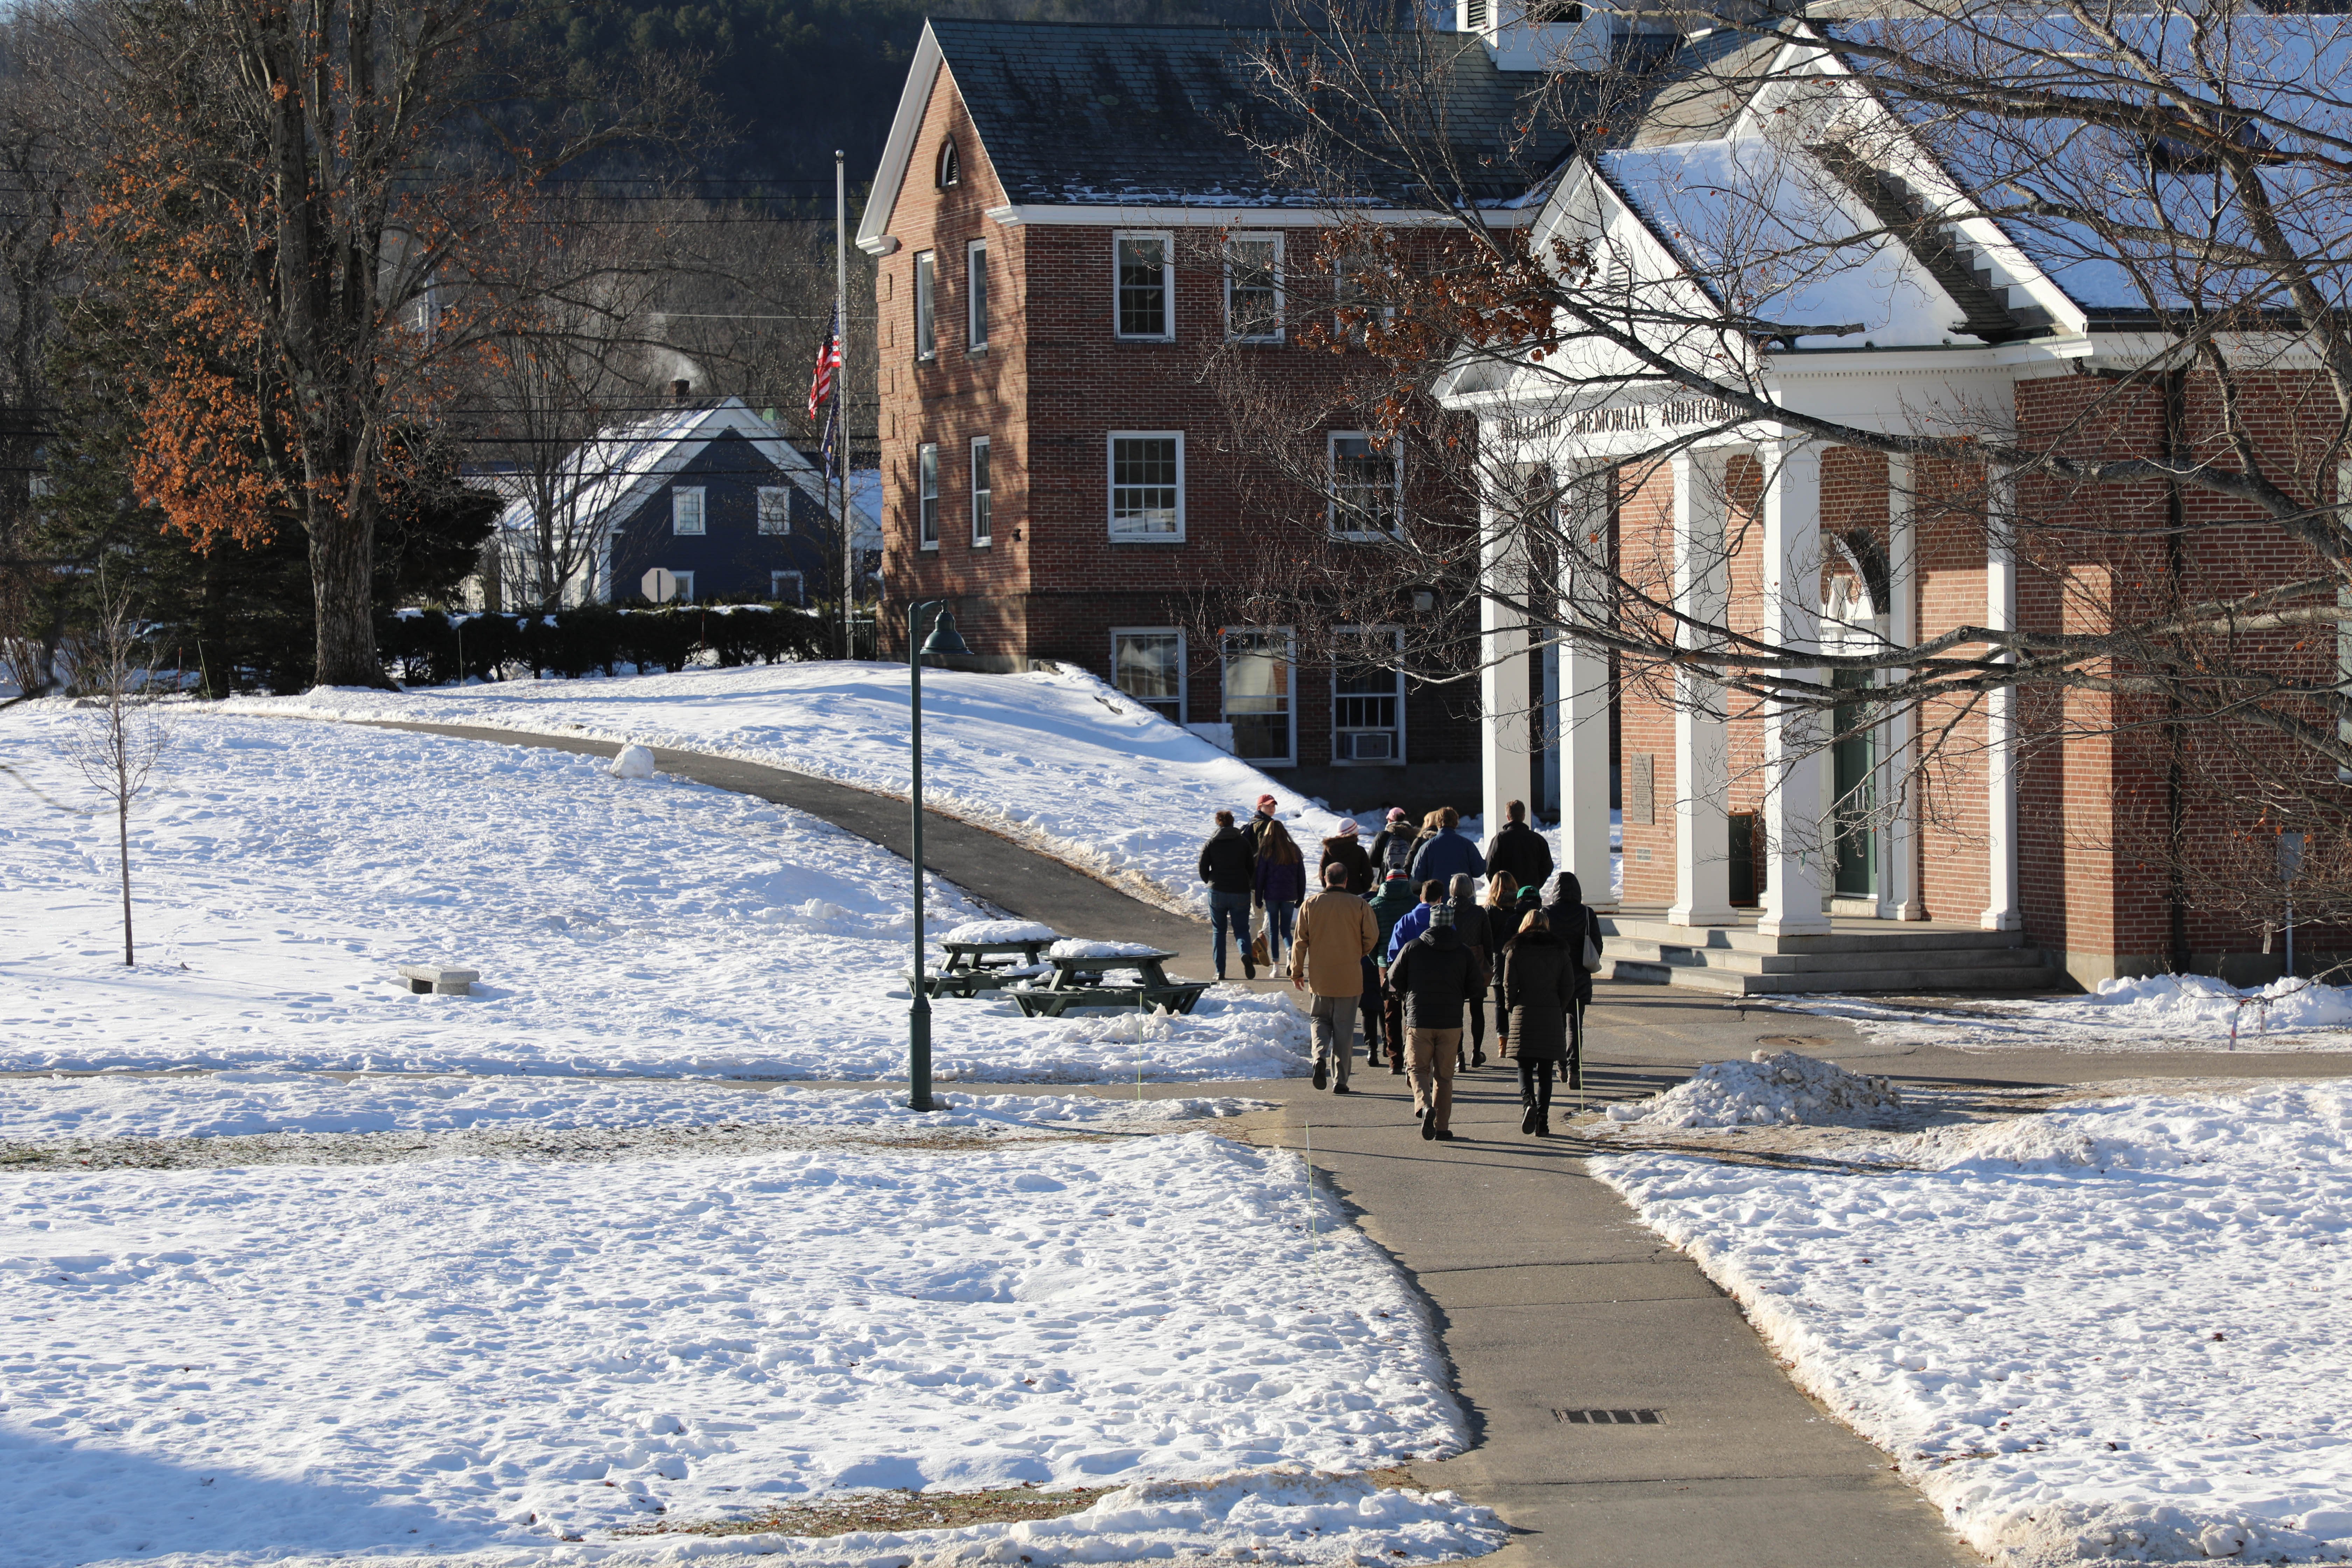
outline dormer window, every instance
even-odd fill
[[[939,154],[936,171],[936,184],[938,188],[946,189],[960,184],[960,160],[956,142],[950,138],[944,142]]]

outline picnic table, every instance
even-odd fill
[[[939,944],[946,956],[940,971],[924,977],[927,994],[934,997],[950,994],[971,998],[982,990],[999,988],[1014,980],[1039,976],[1046,973],[1038,954],[1055,939],[1051,934],[1035,938],[1007,941],[941,941]]]
[[[1174,952],[1139,949],[1114,953],[1047,954],[1045,962],[1054,970],[1043,984],[1014,987],[1008,992],[1025,1016],[1060,1017],[1071,1007],[1165,1007],[1178,1014],[1190,1014],[1210,983],[1172,979],[1165,973],[1164,963],[1177,956]],[[1134,969],[1139,984],[1105,984],[1105,976],[1114,970]]]

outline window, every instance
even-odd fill
[[[1402,633],[1394,630],[1339,628],[1341,657],[1334,667],[1332,692],[1333,761],[1338,763],[1402,764],[1404,760],[1404,694],[1402,671],[1395,666],[1402,648]],[[1344,653],[1351,642],[1361,649],[1358,656],[1350,659]]]
[[[1402,452],[1392,442],[1389,450],[1381,450],[1367,433],[1340,431],[1328,437],[1331,482],[1328,513],[1330,529],[1340,537],[1360,539],[1395,533],[1400,524]]]
[[[1223,720],[1233,727],[1234,755],[1261,765],[1290,766],[1294,753],[1293,715],[1291,697],[1292,644],[1288,629],[1227,632],[1223,638]]]
[[[674,603],[688,603],[695,601],[695,573],[691,571],[672,570],[677,584]]]
[[[1376,301],[1372,291],[1365,288],[1365,279],[1390,274],[1389,263],[1375,252],[1349,255],[1335,259],[1333,283],[1335,328],[1348,342],[1360,344],[1364,340],[1364,320],[1376,312],[1381,323],[1393,321],[1394,306]]]
[[[1124,693],[1171,722],[1181,724],[1184,721],[1184,682],[1183,632],[1178,628],[1112,629],[1113,683]]]
[[[951,137],[943,142],[938,156],[935,171],[935,184],[937,188],[945,189],[958,185],[960,182],[960,157],[956,142]]]
[[[915,257],[915,350],[918,360],[930,360],[936,357],[935,295],[936,289],[934,253],[925,252]]]
[[[939,449],[936,444],[923,444],[919,448],[919,548],[936,551],[940,542],[939,510]]]
[[[1225,303],[1227,337],[1237,341],[1272,342],[1282,342],[1281,300],[1281,239],[1279,236],[1254,235],[1234,237],[1226,247]]]
[[[983,351],[988,347],[988,288],[987,250],[985,241],[973,241],[967,246],[967,346],[973,353]]]
[[[698,536],[705,534],[705,492],[703,489],[678,487],[672,489],[672,523],[674,535]]]
[[[988,437],[973,438],[970,447],[971,466],[972,542],[975,547],[989,546],[992,542],[992,496],[990,466],[991,441]]]
[[[1118,337],[1166,340],[1173,337],[1171,244],[1168,236],[1162,235],[1120,235],[1116,237],[1116,332]]]
[[[804,575],[800,570],[771,572],[771,598],[775,601],[797,605],[805,604]]]
[[[790,490],[781,487],[761,487],[757,489],[757,531],[762,535],[787,535],[791,532],[790,519]]]
[[[1182,437],[1180,432],[1111,432],[1109,438],[1110,500],[1108,532],[1111,538],[1181,542],[1183,532],[1182,500]]]

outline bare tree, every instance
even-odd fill
[[[90,787],[112,805],[117,825],[124,965],[135,963],[128,828],[131,807],[145,788],[170,738],[155,710],[154,672],[129,593],[99,583],[99,611],[85,633],[70,647],[73,687],[82,701],[93,705],[60,749]]]

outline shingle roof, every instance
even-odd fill
[[[935,19],[929,24],[992,165],[1013,204],[1314,206],[1329,197],[1270,180],[1250,140],[1285,137],[1303,128],[1257,92],[1253,56],[1270,45],[1295,54],[1325,51],[1328,43],[1304,31],[1125,25],[1058,25]],[[1441,123],[1470,200],[1494,203],[1518,196],[1568,151],[1569,137],[1557,128],[1515,148],[1514,123],[1528,118],[1543,80],[1538,74],[1497,71],[1476,41],[1448,34],[1354,35],[1348,45],[1360,67],[1391,65],[1401,78],[1444,81]],[[1402,173],[1361,170],[1354,196],[1394,204],[1412,199]]]

